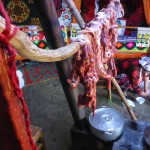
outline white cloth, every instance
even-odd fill
[[[22,72],[19,70],[16,71],[19,81],[19,85],[21,89],[22,88],[24,87],[24,81]]]
[[[141,89],[144,90],[144,82],[143,80],[140,86]],[[148,86],[149,92],[148,94],[150,95],[150,79],[148,82]]]
[[[150,71],[150,57],[145,56],[143,57],[139,60],[139,62],[144,69],[148,71]]]

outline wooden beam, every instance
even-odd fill
[[[34,0],[35,4],[37,4],[37,6],[41,23],[43,29],[45,34],[46,39],[48,43],[48,45],[55,49],[59,48],[65,45],[62,35],[59,23],[58,18],[54,4],[53,0]],[[84,123],[86,119],[85,112],[84,108],[82,106],[82,108],[77,106],[78,101],[78,97],[79,93],[77,88],[73,90],[67,82],[67,80],[71,71],[71,68],[72,66],[69,58],[62,61],[58,62],[55,63],[58,71],[59,78],[60,80],[68,103],[76,126],[77,126],[80,128],[84,127]],[[60,108],[55,108],[58,109]]]
[[[32,42],[27,34],[19,30],[18,29],[17,33],[14,38],[13,38],[9,41],[11,45],[15,48],[18,54],[24,58],[29,59],[35,61],[45,62],[49,62],[60,61],[70,57],[74,54],[80,49],[80,45],[76,42],[70,44],[66,46],[64,44],[61,48],[45,50],[38,47]],[[0,16],[0,33],[2,33],[5,28],[5,20],[4,18]],[[15,26],[11,25],[11,32],[13,32],[14,27]]]

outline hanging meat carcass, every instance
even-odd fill
[[[123,8],[121,5],[119,0],[112,0],[107,7],[107,8],[102,9],[101,11],[97,13],[95,19],[88,23],[86,28],[78,33],[78,36],[72,41],[77,41],[80,45],[83,48],[77,52],[73,57],[72,64],[73,62],[73,68],[68,79],[68,83],[72,86],[70,87],[75,88],[79,83],[83,84],[84,88],[84,93],[79,95],[78,98],[78,106],[85,106],[92,107],[93,111],[95,110],[96,106],[96,85],[97,81],[101,78],[108,79],[106,80],[111,81],[112,76],[116,76],[116,70],[113,57],[116,52],[116,50],[115,45],[117,41],[118,31],[118,26],[116,22],[117,18],[117,9],[120,8],[121,12],[123,12]],[[108,88],[110,88],[110,82],[107,83],[109,83]]]

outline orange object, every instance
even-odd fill
[[[144,10],[146,21],[149,27],[150,25],[150,0],[143,0],[144,8]]]
[[[15,58],[17,60],[27,60],[25,58],[17,54]]]
[[[0,49],[0,140],[0,149],[5,150],[12,150],[10,149],[19,150],[32,150],[31,143],[30,144],[28,133],[27,135],[25,120],[21,104],[19,100],[18,96],[16,96],[14,92],[14,88],[12,85],[9,74],[8,57],[4,50],[1,47]]]
[[[146,56],[149,54],[147,53],[116,53],[114,56],[114,58],[141,58],[142,56]]]
[[[81,4],[82,0],[74,0],[74,2],[79,12],[80,12],[81,6]],[[72,18],[72,23],[77,23],[77,22],[74,16]]]

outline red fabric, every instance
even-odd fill
[[[30,129],[30,125],[29,114],[27,106],[24,99],[22,91],[19,87],[19,82],[18,78],[16,74],[16,69],[15,60],[16,52],[11,46],[8,42],[16,33],[17,32],[17,28],[14,28],[14,32],[11,34],[10,35],[11,27],[10,20],[5,10],[1,1],[0,2],[0,10],[3,17],[5,18],[6,22],[6,27],[4,31],[0,34],[0,42],[4,44],[2,45],[5,45],[5,49],[7,50],[8,58],[9,71],[9,75],[13,88],[14,86],[14,91],[20,101],[22,105],[25,119],[26,127],[26,131],[29,137],[29,141],[31,144],[33,150],[37,150],[36,146],[32,138],[31,130]],[[10,113],[9,111],[8,114]],[[6,144],[5,142],[4,144]],[[11,117],[11,114],[10,115]]]
[[[61,10],[62,6],[61,5],[61,1],[59,0],[54,0],[54,5],[55,5],[58,17],[62,16],[61,15]]]
[[[136,27],[140,26],[145,22],[144,11],[143,4],[142,6],[140,5],[136,10],[135,12],[131,14],[129,18],[126,19],[127,26],[138,26]]]
[[[143,0],[121,0],[121,2],[123,5],[123,6],[125,13],[124,17],[121,18],[125,20],[126,20],[126,26],[144,27],[147,26],[144,10]],[[131,35],[132,31],[131,29],[126,29],[124,35],[129,36]]]
[[[0,61],[0,71],[1,69],[0,78],[0,134],[0,149],[3,150],[32,150],[31,144],[29,141],[29,137],[26,131],[25,117],[24,116],[22,108],[19,101],[18,97],[14,92],[14,88],[12,85],[9,72],[8,59],[6,54],[6,50],[7,50],[5,45],[1,45],[0,50],[0,54],[2,58],[2,61]]]
[[[84,20],[86,23],[90,22],[93,18],[94,20],[95,12],[95,0],[82,0],[81,8],[81,12]]]
[[[133,7],[138,8],[140,6],[144,7],[143,6],[143,0],[131,0],[131,5],[132,3]]]
[[[141,68],[139,63],[139,59],[118,59],[120,60],[116,60],[115,64],[116,63],[117,72],[118,76],[119,74],[123,74],[123,73],[127,75],[128,78],[131,85],[131,86],[136,93],[140,94],[142,92],[142,88],[141,90],[140,86],[142,79],[140,79],[140,68]],[[125,83],[128,81],[124,80],[124,84]],[[121,84],[123,84],[122,81]],[[124,91],[126,91],[125,89]]]
[[[127,20],[126,21],[126,25],[129,26],[145,26],[146,24],[145,16],[144,11],[143,0],[130,0],[125,2],[122,0],[121,2],[125,4],[123,4],[125,11],[125,13],[126,11],[128,15],[122,18],[123,19]]]

